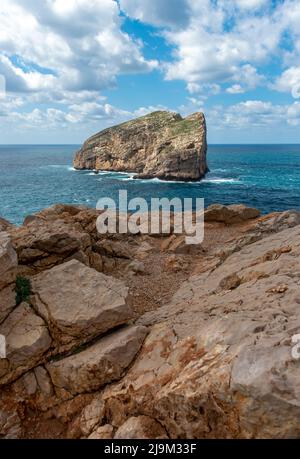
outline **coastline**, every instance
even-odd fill
[[[2,220],[0,268],[2,273],[0,289],[1,308],[0,333],[7,336],[9,347],[7,358],[0,361],[0,403],[2,420],[10,415],[12,407],[17,414],[21,405],[35,405],[34,416],[21,418],[16,414],[11,422],[0,425],[1,435],[8,438],[126,438],[128,430],[136,438],[246,438],[256,435],[253,429],[264,412],[264,421],[259,423],[262,435],[268,438],[283,437],[296,434],[298,427],[298,407],[291,408],[289,395],[278,405],[271,402],[277,391],[268,362],[277,370],[279,384],[283,384],[288,394],[294,391],[293,372],[287,370],[292,361],[290,340],[294,329],[295,297],[299,280],[295,273],[300,243],[300,213],[293,211],[254,217],[253,210],[240,206],[210,206],[205,215],[205,238],[202,244],[186,245],[184,235],[168,234],[98,235],[95,224],[98,211],[80,206],[56,205],[26,219],[22,227],[15,227]],[[30,290],[19,305],[15,304],[15,280],[28,279]],[[251,378],[244,363],[250,356],[254,373],[260,371],[259,379]],[[289,423],[274,423],[274,409],[278,418],[289,419]],[[182,403],[176,403],[178,393]],[[193,419],[188,415],[193,410]]]

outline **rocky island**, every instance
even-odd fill
[[[158,111],[150,114],[104,130],[93,136],[86,141],[81,149],[75,156],[73,164],[76,170],[91,169],[97,171],[122,171],[136,173],[136,178],[157,178],[166,180],[197,181],[204,177],[208,169],[206,158],[207,147],[205,118],[203,113],[196,113],[185,118],[179,114],[166,111]]]
[[[0,438],[182,439],[191,438],[300,438],[300,360],[292,350],[296,344],[294,338],[300,331],[300,278],[299,267],[300,245],[300,212],[292,211],[261,216],[258,210],[240,205],[213,205],[205,210],[205,239],[201,245],[186,245],[184,235],[176,235],[172,224],[168,234],[99,235],[96,229],[97,210],[77,206],[57,205],[26,218],[22,227],[16,227],[0,219],[0,334],[6,337],[6,357],[0,360]]]

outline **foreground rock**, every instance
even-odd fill
[[[292,357],[292,337],[300,331],[300,273],[299,269],[300,243],[300,226],[296,226],[253,243],[227,258],[217,269],[193,277],[177,291],[171,303],[156,311],[148,313],[139,320],[141,324],[154,325],[146,341],[139,357],[122,382],[106,389],[104,394],[109,424],[122,425],[128,417],[138,413],[155,419],[164,427],[171,438],[298,438],[300,434],[299,420],[300,416],[300,361]]]
[[[136,417],[130,417],[117,431],[114,437],[116,439],[167,439],[166,431],[163,428],[157,421],[146,416],[140,416]]]
[[[9,235],[5,232],[1,232],[0,235],[0,290],[7,286],[11,284],[15,281],[16,270],[17,264],[17,257],[16,253],[13,248],[11,242]]]
[[[205,119],[203,113],[196,113],[184,119],[178,114],[160,111],[142,117],[105,130],[95,135],[86,141],[82,148],[75,156],[74,165],[75,169],[90,169],[112,171],[124,171],[136,173],[138,178],[151,178],[155,177],[168,180],[200,180],[208,170],[206,159],[206,152],[207,148]]]
[[[126,301],[128,290],[122,281],[109,277],[90,268],[75,260],[73,260],[41,273],[32,279],[32,304],[38,313],[47,323],[53,337],[58,344],[67,344],[78,341],[83,342],[104,333],[113,328],[125,323],[132,318],[132,312]]]
[[[97,237],[95,229],[96,211],[72,206],[55,206],[25,220],[25,227],[8,229],[9,234],[3,235],[0,298],[7,291],[14,295],[15,270],[26,268],[32,291],[30,298],[16,307],[13,296],[10,308],[6,299],[0,307],[6,311],[0,324],[0,331],[7,339],[7,359],[0,359],[0,436],[4,438],[175,438],[300,438],[300,364],[297,337],[300,332],[300,212],[292,211],[255,217],[257,211],[240,206],[215,206],[209,209],[211,221],[205,221],[205,236],[203,242],[191,249],[185,244],[184,235],[158,235],[154,238],[146,235],[121,235]],[[30,261],[31,250],[41,250],[49,261],[52,253],[57,255],[54,267],[46,263],[39,267],[37,275],[34,260]],[[91,262],[95,255],[111,273],[109,277],[93,269]],[[69,253],[67,249],[71,233],[78,244]],[[86,257],[86,264],[73,259],[79,249]],[[57,249],[53,243],[52,234],[60,235]],[[15,248],[23,264],[16,266]],[[222,214],[226,216],[220,221],[213,220]],[[37,240],[43,244],[43,248],[36,247]]]
[[[10,231],[13,246],[17,253],[19,264],[22,269],[21,273],[30,275],[52,267],[70,259],[77,259],[89,265],[89,259],[86,253],[91,245],[91,237],[81,226],[76,220],[77,215],[81,212],[79,207],[75,215],[71,213],[72,206],[68,206],[64,214],[59,213],[56,205],[53,209],[53,216],[50,212],[44,216],[43,213],[33,217],[23,226]]]
[[[94,391],[107,384],[121,377],[124,370],[128,367],[139,350],[146,335],[146,327],[136,326],[138,327],[127,327],[103,338],[86,350],[57,362],[49,363],[47,367],[53,383],[56,388],[63,389],[72,394]]]
[[[0,232],[0,323],[5,319],[15,306],[15,294],[14,290],[17,270],[17,255],[12,245],[10,237],[8,233],[4,232]]]
[[[44,321],[34,313],[31,307],[24,302],[13,311],[0,327],[0,333],[6,337],[6,359],[0,359],[0,384],[7,383],[33,367],[38,363],[49,348],[51,344],[51,339],[48,330]]]
[[[231,205],[227,206],[219,204],[213,204],[207,208],[204,215],[205,221],[210,222],[219,222],[227,224],[232,224],[239,223],[243,222],[247,220],[256,218],[260,216],[260,211],[254,208],[251,208],[244,205]]]
[[[8,231],[6,230],[14,228],[14,225],[10,223],[10,222],[5,219],[1,217],[0,218],[0,232],[4,231]]]

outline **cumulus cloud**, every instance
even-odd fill
[[[243,9],[254,9],[256,10],[268,4],[268,0],[235,0],[236,5],[240,8]]]
[[[121,20],[117,3],[112,0],[38,0],[34,1],[14,0],[1,0],[0,8],[1,22],[0,38],[1,56],[1,66],[0,71],[6,76],[9,88],[14,91],[19,91],[58,90],[67,91],[101,90],[114,83],[116,75],[124,73],[132,73],[147,72],[157,67],[157,62],[153,60],[146,60],[143,56],[140,43],[135,41],[121,29]],[[22,67],[16,61],[15,56],[21,56]]]
[[[163,67],[166,80],[186,80],[188,91],[192,93],[198,92],[198,88],[205,88],[205,84],[227,85],[227,90],[229,94],[246,92],[259,86],[267,84],[268,75],[264,75],[265,68],[274,59],[282,59],[282,66],[300,59],[300,4],[298,0],[284,0],[276,3],[271,0],[203,0],[199,3],[192,0],[180,0],[174,9],[173,2],[163,2],[159,0],[120,0],[121,7],[131,17],[153,25],[163,27],[161,34],[174,50],[172,59],[165,63]],[[281,42],[289,36],[289,46],[285,47]]]
[[[156,0],[120,0],[121,9],[130,17],[149,24],[162,27],[167,26],[175,28],[184,27],[188,24],[190,17],[190,6],[188,0],[174,0],[170,1]]]
[[[241,2],[213,2],[205,1],[201,6],[194,7],[195,14],[192,18],[189,27],[180,31],[166,31],[165,38],[176,47],[175,60],[166,65],[166,78],[170,80],[177,79],[182,79],[190,83],[225,83],[236,82],[235,84],[243,84],[246,89],[255,87],[262,81],[256,68],[269,59],[276,51],[279,45],[282,31],[282,24],[275,18],[274,13],[258,16],[252,11],[246,15],[235,11],[233,7]],[[202,16],[204,8],[205,17]]]
[[[287,117],[288,123],[292,126],[300,126],[300,103],[298,102],[296,102],[289,107],[288,106]]]
[[[228,92],[230,94],[241,94],[245,92],[245,89],[242,88],[241,85],[237,84],[233,84],[235,85],[228,87],[230,88],[227,88],[226,92]]]
[[[207,110],[207,116],[209,124],[220,129],[243,129],[251,127],[265,127],[288,126],[286,125],[296,126],[300,124],[300,104],[296,102],[290,105],[277,105],[269,102],[258,100],[246,100],[246,101],[228,106],[216,106]]]
[[[277,79],[273,87],[279,91],[284,92],[290,92],[294,98],[299,98],[300,96],[300,67],[291,67],[283,72]]]
[[[5,120],[24,126],[75,126],[91,123],[96,127],[125,120],[161,107],[158,100],[151,106],[124,110],[112,104],[102,95],[104,90],[116,87],[119,75],[145,73],[158,69],[167,81],[180,80],[186,82],[186,104],[173,109],[181,109],[185,112],[203,108],[209,98],[225,91],[227,96],[244,94],[245,102],[225,107],[206,108],[209,115],[218,125],[237,127],[248,123],[261,126],[282,121],[294,126],[299,124],[299,102],[282,106],[257,100],[250,100],[247,92],[261,86],[278,91],[292,93],[294,98],[300,97],[300,0],[197,0],[0,0],[0,73],[6,80],[8,95],[5,100],[1,99],[0,111],[1,121]],[[163,53],[164,59],[146,58],[142,40],[124,31],[124,14],[128,18],[154,27],[154,33],[159,35],[169,45]],[[275,76],[269,77],[275,67],[276,62]]]

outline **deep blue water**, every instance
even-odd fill
[[[72,157],[79,146],[0,146],[0,216],[20,225],[26,215],[36,212],[55,203],[70,203],[94,206],[100,197],[108,196],[117,199],[119,189],[127,189],[129,198],[144,197],[148,199],[152,197],[204,197],[206,206],[216,202],[227,204],[242,203],[259,208],[262,212],[279,211],[294,208],[300,209],[300,145],[215,145],[208,148],[208,162],[211,171],[204,180],[198,183],[184,183],[138,180],[134,180],[126,174],[109,173],[96,175],[89,171],[74,171],[72,167]]]

